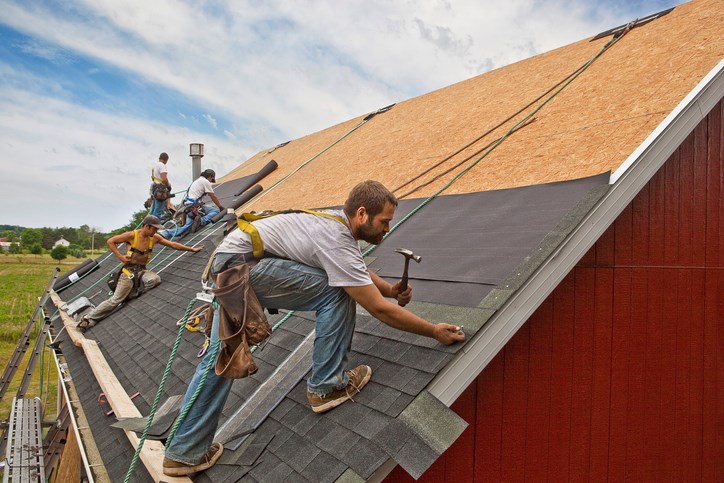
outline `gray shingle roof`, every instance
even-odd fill
[[[431,339],[395,330],[359,310],[349,366],[365,363],[373,368],[373,378],[364,390],[350,402],[320,416],[311,412],[306,399],[306,366],[290,384],[289,392],[252,399],[255,392],[295,352],[314,327],[312,313],[295,313],[275,331],[265,348],[254,353],[260,371],[248,378],[235,381],[220,422],[239,428],[245,402],[252,400],[261,407],[254,413],[264,415],[258,428],[243,440],[230,441],[220,463],[194,478],[198,481],[334,481],[341,477],[366,479],[391,457],[416,478],[421,475],[464,430],[466,423],[424,389],[464,345],[443,346]],[[416,302],[409,307],[429,320],[462,323],[469,338],[478,330],[493,311],[482,306],[491,292],[513,279],[522,261],[535,260],[535,252],[560,223],[575,224],[582,214],[575,214],[577,204],[607,183],[607,175],[539,186],[438,198],[410,218],[371,254],[376,257],[370,266],[392,281],[401,271],[402,257],[392,251],[400,245],[424,256],[422,264],[410,267]],[[159,251],[149,266],[159,272],[163,281],[159,287],[129,302],[86,333],[86,337],[97,340],[114,373],[128,393],[140,392],[133,401],[143,415],[149,412],[178,331],[177,323],[200,287],[198,278],[221,235],[220,229],[203,240],[205,250],[197,254]],[[121,429],[110,427],[115,421],[97,401],[100,389],[81,351],[67,342],[62,347],[88,419],[110,476],[121,481],[127,470],[134,451]],[[204,337],[198,333],[184,332],[161,401],[183,394],[199,360],[196,355]],[[60,293],[65,302],[82,293],[98,305],[107,295],[104,279],[116,263],[115,258],[101,259],[100,268]],[[420,200],[402,201],[396,221],[412,210]],[[135,470],[134,481],[151,481],[141,464]],[[454,263],[443,254],[449,252],[459,254]],[[269,316],[272,324],[285,315]],[[204,239],[211,229],[194,240]]]

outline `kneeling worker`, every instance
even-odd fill
[[[159,228],[163,228],[158,217],[149,214],[143,220],[141,229],[130,231],[111,237],[107,242],[110,249],[123,264],[122,272],[118,279],[113,295],[107,300],[98,305],[89,313],[83,316],[78,324],[78,328],[83,332],[107,316],[134,292],[139,294],[160,284],[161,279],[156,273],[146,270],[146,265],[149,261],[154,243],[158,243],[176,250],[198,252],[204,247],[190,247],[176,242],[168,241],[156,233]],[[128,247],[125,254],[121,254],[117,248],[119,243],[126,243]]]
[[[212,183],[216,182],[214,170],[207,169],[199,174],[201,175],[190,185],[187,191],[187,195],[183,202],[187,209],[185,225],[159,232],[162,237],[169,239],[173,237],[180,237],[189,231],[195,222],[200,226],[204,226],[217,214],[224,209],[220,201],[213,191]],[[216,206],[204,203],[203,199],[207,194]]]
[[[358,244],[359,239],[377,245],[388,232],[398,201],[380,182],[366,181],[356,186],[350,193],[343,210],[333,210],[323,213],[294,213],[280,214],[252,222],[263,244],[264,257],[256,260],[250,235],[238,229],[231,232],[218,247],[211,268],[212,275],[243,263],[250,264],[249,282],[262,305],[268,308],[316,312],[315,331],[311,373],[307,383],[307,398],[313,413],[324,413],[349,400],[365,386],[372,376],[372,369],[365,364],[346,371],[355,325],[357,303],[382,322],[395,328],[433,338],[442,344],[448,345],[466,339],[459,326],[446,323],[432,324],[397,304],[410,302],[412,287],[400,291],[400,283],[391,284],[367,269]],[[217,462],[223,451],[223,445],[212,441],[233,380],[218,376],[212,368],[206,376],[205,383],[172,440],[167,442],[163,467],[164,475],[184,476],[208,469]],[[184,397],[184,407],[196,392],[213,351],[209,351],[198,366]],[[214,314],[211,342],[212,348],[218,340],[219,311]]]

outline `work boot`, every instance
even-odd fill
[[[372,369],[366,365],[361,365],[346,373],[349,377],[349,382],[345,388],[333,391],[323,396],[316,395],[308,390],[307,395],[308,400],[312,409],[315,413],[324,413],[340,405],[348,400],[352,400],[352,396],[360,392],[370,379],[372,374]]]
[[[201,216],[197,214],[194,219],[191,229],[191,233],[196,233],[202,225],[202,221]]]
[[[209,448],[199,464],[193,465],[175,461],[165,457],[163,461],[163,473],[168,476],[178,477],[182,476],[186,476],[203,471],[213,466],[221,456],[223,452],[223,445],[220,443],[213,443]]]
[[[93,322],[88,319],[87,315],[83,315],[85,316],[82,316],[76,327],[81,333],[81,334],[85,334],[87,330],[95,325]]]

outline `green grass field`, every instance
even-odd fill
[[[72,268],[84,260],[73,258],[63,260],[60,264],[48,255],[0,255],[0,366],[4,371],[14,352],[17,344],[38,302],[56,267],[60,267],[62,273]],[[44,420],[54,419],[56,412],[57,373],[52,360],[52,356],[46,342],[42,372],[43,388],[40,387],[41,366],[37,364],[25,397],[41,397],[44,407]],[[10,407],[21,381],[37,334],[37,329],[34,329],[23,361],[0,404],[0,421],[5,421],[9,417]]]

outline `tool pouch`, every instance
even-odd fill
[[[153,198],[159,201],[163,201],[167,200],[170,196],[170,192],[168,186],[162,183],[153,183],[151,190]]]
[[[215,370],[217,375],[229,378],[243,378],[256,372],[256,366],[253,360],[249,346],[259,344],[271,334],[271,327],[267,320],[262,307],[249,282],[249,264],[242,264],[225,270],[217,275],[216,284],[218,288],[212,290],[220,304],[219,311],[219,338],[224,343],[217,360]]]

